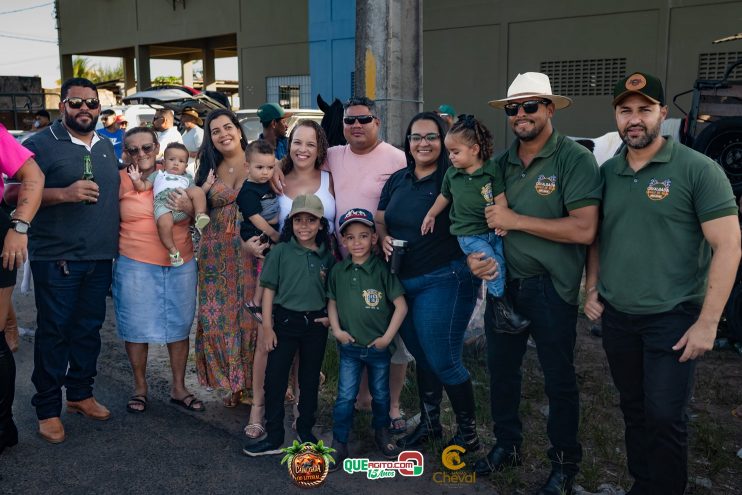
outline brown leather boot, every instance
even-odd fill
[[[39,421],[39,435],[45,440],[50,443],[55,444],[62,443],[65,439],[65,433],[63,425],[59,417],[54,417]]]
[[[11,305],[11,310],[8,315],[5,328],[5,338],[8,345],[11,351],[15,353],[18,349],[19,345],[19,334],[17,320]]]
[[[67,413],[78,413],[88,418],[103,421],[108,420],[111,415],[110,411],[104,406],[97,402],[94,397],[90,397],[81,401],[67,401]]]

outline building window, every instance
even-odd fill
[[[626,58],[612,58],[608,59],[592,59],[580,60],[546,61],[540,63],[540,71],[549,76],[554,94],[558,94],[571,97],[582,96],[603,96],[612,95],[614,84],[626,75]]]
[[[266,78],[266,85],[267,101],[277,103],[284,108],[312,108],[311,87],[311,79],[309,75],[302,75],[300,76],[275,76]]]
[[[698,71],[698,78],[706,80],[721,80],[728,66],[742,58],[742,51],[728,52],[706,53],[699,54]],[[742,79],[742,65],[735,68],[730,75],[730,79]]]

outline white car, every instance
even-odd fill
[[[251,142],[258,139],[263,130],[262,125],[257,115],[257,109],[242,109],[235,112],[248,141]],[[286,112],[292,114],[289,118],[288,123],[287,136],[293,128],[300,120],[309,119],[314,121],[320,124],[324,114],[322,111],[317,109],[286,109]]]

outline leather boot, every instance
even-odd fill
[[[93,396],[80,401],[67,401],[67,413],[78,413],[90,419],[104,421],[109,419],[111,415],[110,411],[104,406],[97,402]]]
[[[496,297],[487,292],[487,304],[492,306],[494,318],[494,331],[498,333],[518,334],[523,332],[529,326],[531,322],[520,315],[516,313],[508,296],[504,295],[500,297]]]
[[[18,432],[12,418],[12,405],[14,400],[16,367],[13,355],[6,342],[4,332],[0,332],[0,376],[0,453],[7,447],[15,446],[18,441]]]
[[[42,438],[50,443],[55,444],[63,442],[65,439],[65,433],[63,425],[59,417],[53,417],[39,421],[39,434]]]
[[[442,427],[440,421],[440,407],[442,396],[443,385],[432,371],[424,370],[417,366],[416,369],[417,383],[420,407],[420,422],[412,432],[397,440],[397,445],[402,448],[416,447],[421,445],[431,439],[442,439]]]
[[[457,432],[454,436],[448,443],[448,445],[458,445],[463,447],[469,452],[474,452],[480,450],[480,443],[476,428],[476,419],[474,393],[471,378],[466,381],[457,385],[445,385],[446,392],[449,398],[457,420]]]

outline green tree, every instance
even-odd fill
[[[169,85],[182,85],[182,81],[181,77],[177,76],[158,76],[152,80],[152,86]]]
[[[97,76],[95,68],[91,65],[88,58],[82,57],[73,57],[73,77],[80,77],[88,79],[95,82],[96,76]]]
[[[123,79],[124,77],[124,73],[123,60],[117,65],[112,67],[108,66],[98,65],[95,70],[96,74],[96,79],[93,81],[97,83],[107,81]]]

